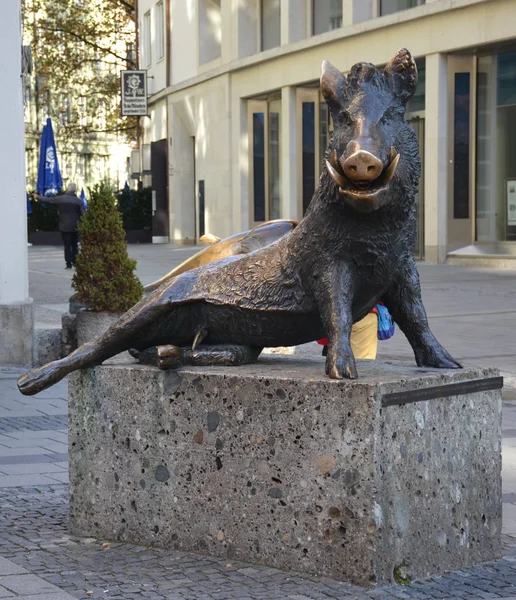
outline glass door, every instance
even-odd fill
[[[259,223],[281,217],[281,98],[276,95],[272,95],[266,100],[248,100],[249,163],[249,170],[250,226],[252,227]]]
[[[297,114],[298,142],[298,213],[304,215],[311,201],[321,173],[321,168],[332,127],[331,120],[328,108],[318,88],[297,88]]]
[[[475,181],[474,180],[474,164],[475,146],[474,142],[475,120],[475,96],[474,92],[476,77],[474,57],[458,56],[448,56],[448,108],[449,112],[448,147],[448,195],[447,218],[447,247],[449,251],[469,245],[473,242]]]

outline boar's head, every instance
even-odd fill
[[[416,136],[404,118],[405,106],[414,93],[417,85],[417,70],[415,62],[408,49],[401,49],[381,72],[370,63],[359,63],[353,66],[347,78],[328,62],[323,62],[321,80],[321,90],[333,116],[334,130],[327,153],[326,169],[338,187],[338,197],[359,212],[369,212],[389,203],[411,200],[416,190],[421,167]]]

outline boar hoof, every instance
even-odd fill
[[[332,379],[357,379],[358,374],[353,357],[347,360],[342,356],[333,356],[329,354],[326,361],[326,374]]]
[[[433,348],[426,352],[420,354],[416,359],[418,366],[423,367],[427,367],[447,369],[456,369],[463,368],[461,363],[457,362],[444,348],[441,347],[437,348]]]

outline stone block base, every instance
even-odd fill
[[[32,366],[33,360],[33,332],[34,328],[33,305],[32,298],[27,301],[14,304],[0,304],[0,330],[1,334],[0,351],[0,365],[19,366],[27,367]]]
[[[48,329],[36,329],[34,333],[34,347],[33,366],[40,366],[52,361],[60,359],[63,355],[61,337],[61,329],[55,328]]]
[[[256,365],[234,368],[190,368],[166,372],[133,364],[103,366],[72,374],[69,381],[70,441],[70,525],[72,533],[158,546],[266,564],[283,569],[310,572],[367,585],[436,574],[501,556],[501,379],[493,369],[435,370],[359,360],[359,381],[333,381],[325,378],[323,360],[305,361],[289,357],[264,357]]]

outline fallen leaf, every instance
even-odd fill
[[[111,548],[110,543],[106,542],[102,544],[103,549],[104,548],[109,549]]]
[[[232,566],[232,564],[231,563],[227,563],[226,566],[227,568],[231,568]]]

